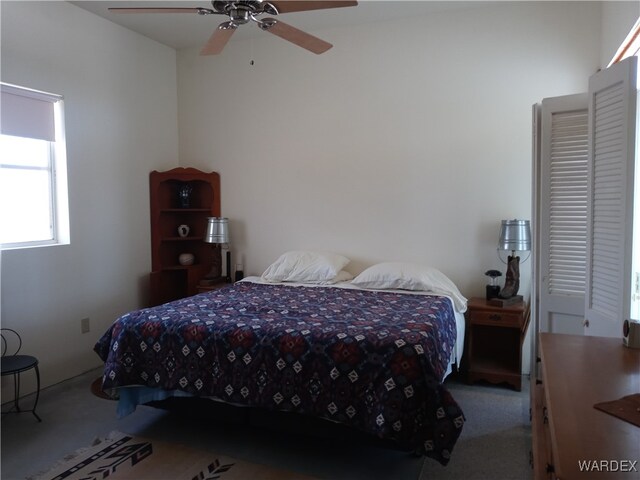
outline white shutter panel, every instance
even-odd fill
[[[588,151],[588,115],[585,109],[571,112],[557,112],[553,114],[551,137],[549,212],[550,217],[549,248],[550,253],[548,290],[551,294],[584,295],[586,266],[586,238]]]
[[[631,273],[633,218],[633,192],[635,152],[636,88],[637,57],[631,57],[589,78],[589,197],[587,251],[587,275],[585,314],[588,322],[587,334],[605,336],[621,336],[622,320],[629,317],[631,301]]]
[[[579,94],[543,99],[542,104],[542,135],[539,180],[540,190],[538,248],[540,273],[538,279],[540,330],[561,333],[581,333],[583,329],[585,288],[588,186],[588,94]]]

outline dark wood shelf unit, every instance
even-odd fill
[[[150,194],[152,269],[150,277],[151,289],[151,304],[156,305],[198,293],[197,287],[199,282],[211,269],[212,247],[203,241],[207,223],[207,217],[220,215],[220,178],[217,172],[203,172],[193,168],[176,168],[171,170],[162,172],[154,171],[150,173]],[[182,209],[178,191],[186,182],[191,186],[190,202],[188,207]],[[180,265],[178,258],[181,253],[191,253],[195,256],[194,265]],[[189,225],[189,234],[185,237],[178,236],[178,225]]]

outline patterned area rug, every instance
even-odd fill
[[[122,480],[126,479],[137,480],[243,480],[247,479],[282,480],[312,480],[312,477],[247,462],[209,452],[194,450],[184,446],[160,442],[115,432],[106,439],[93,446],[76,453],[71,459],[66,459],[44,475],[37,476],[32,480],[92,480],[105,479]]]

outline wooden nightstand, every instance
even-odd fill
[[[466,313],[468,381],[472,383],[479,380],[483,380],[493,383],[509,383],[515,390],[521,391],[522,346],[529,322],[528,309],[524,303],[502,307],[492,306],[483,298],[473,298],[468,301],[468,309]]]

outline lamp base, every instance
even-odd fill
[[[494,306],[503,307],[516,304],[523,302],[523,295],[515,295],[507,299],[499,298],[493,298],[488,300],[488,304]]]
[[[200,283],[202,286],[212,285],[223,282],[224,278],[222,275],[222,271],[221,244],[212,244],[212,248],[213,252],[210,271],[204,276]]]
[[[519,263],[520,257],[516,256],[514,251],[513,255],[508,257],[507,269],[504,286],[497,297],[503,299],[508,299],[517,295],[519,288]]]

